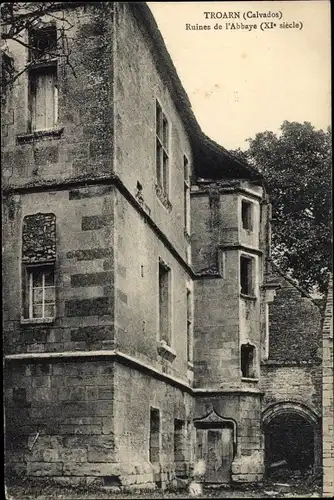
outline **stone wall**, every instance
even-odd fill
[[[6,407],[5,411],[7,455],[6,454],[8,479],[12,476],[29,476],[35,478],[52,477],[55,482],[62,485],[83,485],[98,481],[103,484],[103,476],[114,475],[115,445],[113,426],[114,403],[113,378],[113,364],[107,361],[96,361],[78,358],[60,362],[58,360],[14,361],[7,364],[5,397]]]
[[[142,373],[136,369],[116,363],[115,368],[115,414],[115,443],[117,451],[117,460],[123,475],[122,480],[123,485],[129,486],[140,485],[149,487],[156,482],[163,487],[175,476],[175,464],[176,458],[174,454],[175,426],[175,419],[184,422],[184,458],[183,467],[184,473],[188,474],[193,464],[192,422],[194,410],[194,398],[185,388],[173,386],[167,381],[160,380],[148,374]],[[159,462],[152,465],[149,460],[150,408],[152,407],[160,411],[160,443]]]
[[[25,216],[22,229],[22,262],[29,263],[55,261],[56,257],[56,219],[54,214],[38,214]]]
[[[187,241],[184,232],[185,225],[183,200],[184,196],[184,155],[186,155],[192,170],[194,166],[188,133],[167,84],[169,77],[165,68],[161,67],[160,57],[157,53],[156,42],[152,40],[142,19],[137,19],[135,5],[125,3],[116,3],[116,30],[117,52],[115,62],[115,90],[117,97],[115,101],[115,139],[117,146],[115,153],[115,172],[133,196],[140,196],[144,208],[155,223],[177,250],[184,260],[186,260]],[[156,100],[158,100],[169,123],[169,143],[168,204],[164,203],[157,189],[156,162]],[[138,193],[138,182],[140,186],[140,193]]]
[[[113,167],[114,106],[113,91],[113,59],[114,7],[113,2],[101,2],[95,5],[91,3],[84,6],[66,9],[66,33],[68,49],[71,53],[70,61],[75,73],[65,62],[65,58],[59,58],[57,71],[58,99],[58,122],[53,130],[36,134],[29,133],[28,124],[28,74],[27,70],[15,83],[14,88],[8,94],[3,112],[2,177],[3,188],[62,183],[66,181],[111,176]],[[22,45],[15,43],[10,48],[18,71],[27,64],[28,50]],[[45,21],[57,22],[60,30],[62,21],[46,17]]]
[[[334,391],[333,382],[333,317],[333,297],[332,278],[331,276],[327,296],[327,300],[322,331],[323,337],[323,356],[322,379],[322,388],[323,404],[322,408],[323,428],[323,459],[322,463],[323,467],[323,495],[326,497],[334,497],[334,421],[334,410],[333,395]]]
[[[48,192],[30,193],[26,195],[13,195],[6,202],[4,208],[4,222],[3,289],[5,298],[3,308],[4,346],[6,354],[34,352],[58,352],[85,349],[89,350],[114,348],[114,280],[113,276],[114,256],[113,231],[113,187],[93,186],[88,188]],[[54,213],[57,225],[56,232],[57,259],[55,269],[56,299],[56,316],[53,323],[36,325],[27,320],[21,321],[21,246],[24,217],[39,213]]]

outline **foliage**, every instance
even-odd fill
[[[232,153],[246,160],[264,174],[272,205],[272,256],[274,261],[306,290],[310,292],[316,291],[322,294],[326,289],[332,264],[332,250],[331,225],[332,219],[331,200],[331,129],[317,130],[308,122],[301,123],[284,121],[278,135],[268,131],[257,133],[254,139],[248,139],[249,147],[246,151],[237,150]]]
[[[3,2],[1,5],[1,57],[2,61],[1,84],[1,90],[3,95],[10,84],[13,84],[19,76],[41,59],[43,59],[46,55],[57,58],[61,57],[65,59],[65,63],[74,71],[70,60],[70,51],[68,47],[67,32],[72,26],[66,18],[61,9],[61,2]],[[50,25],[50,22],[57,22],[59,28],[57,34],[57,41],[56,46],[51,49],[47,45],[41,49],[31,45],[31,41],[26,34],[37,28],[40,29]],[[30,50],[30,54],[33,54],[23,67],[18,68],[11,54],[11,48],[14,42]]]

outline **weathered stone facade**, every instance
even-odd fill
[[[141,488],[165,487],[176,475],[190,477],[195,460],[203,457],[207,464],[206,482],[257,482],[263,478],[265,441],[262,422],[271,420],[270,405],[292,401],[309,405],[310,420],[318,418],[321,405],[319,366],[315,360],[319,313],[315,305],[284,286],[277,290],[277,302],[271,303],[274,287],[267,275],[270,250],[270,206],[261,175],[226,152],[201,132],[154,20],[145,3],[76,2],[65,7],[71,25],[70,48],[78,79],[62,61],[58,61],[58,123],[52,130],[28,131],[28,73],[23,73],[5,102],[3,145],[4,332],[7,460],[8,475],[51,478],[59,484],[109,484]],[[32,306],[37,295],[46,295],[45,276],[36,285],[33,271],[28,286],[22,286],[25,267],[53,262],[56,316],[52,317],[22,317],[23,300]],[[169,142],[164,143],[165,187],[157,182],[157,158],[159,147],[157,108],[162,110]],[[276,328],[274,307],[299,336],[295,343]],[[27,51],[21,46],[12,48],[19,68],[26,62]],[[268,322],[266,307],[269,303],[271,327],[268,361],[266,357]],[[303,322],[290,316],[296,308],[305,313]],[[225,459],[217,468],[212,448]],[[296,360],[288,354],[297,347],[302,349]],[[164,332],[159,319],[165,315],[169,324]]]
[[[334,494],[334,406],[333,365],[334,361],[333,356],[333,284],[331,278],[328,289],[326,305],[322,330],[323,352],[322,381],[322,412],[323,424],[322,428],[323,438],[323,455],[322,459],[323,473],[323,496],[332,498]]]

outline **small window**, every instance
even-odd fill
[[[251,296],[255,295],[254,294],[254,259],[250,257],[242,256],[240,258],[240,276],[241,290],[241,294]]]
[[[171,346],[171,328],[170,305],[170,268],[160,260],[159,265],[159,334],[160,340],[165,341],[167,345]]]
[[[190,363],[194,362],[193,361],[193,336],[192,317],[192,296],[191,292],[188,288],[187,290],[187,361]]]
[[[29,71],[29,91],[30,113],[30,127],[31,131],[46,130],[54,128],[56,126],[58,118],[58,96],[57,73],[57,66],[54,65],[49,66],[34,68]]]
[[[241,369],[242,377],[245,378],[255,378],[255,347],[249,344],[245,344],[241,345]]]
[[[56,57],[57,49],[57,31],[56,26],[47,26],[37,29],[32,29],[29,34],[29,57],[30,61],[35,61],[48,59]]]
[[[48,265],[46,266],[38,266],[26,267],[26,280],[24,292],[24,317],[28,319],[33,319],[37,318],[42,319],[49,319],[55,317],[55,290],[54,269],[54,265]]]
[[[183,420],[175,419],[174,422],[174,457],[175,469],[176,475],[182,475],[184,471],[183,466],[185,459],[185,423]]]
[[[242,225],[244,229],[251,231],[253,228],[253,203],[245,200],[242,200]]]
[[[151,407],[150,410],[150,425],[149,448],[149,461],[152,463],[159,463],[160,459],[160,414],[159,410]]]
[[[157,182],[158,186],[162,189],[165,194],[168,194],[169,180],[169,124],[167,118],[163,112],[160,104],[156,101],[156,170]]]

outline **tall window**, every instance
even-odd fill
[[[242,214],[242,228],[250,231],[253,229],[253,203],[246,200],[242,200],[241,208]]]
[[[193,340],[192,319],[192,296],[191,292],[188,288],[187,291],[187,361],[191,363],[192,363],[193,359]]]
[[[240,256],[240,273],[241,293],[245,295],[254,296],[254,260],[252,257]]]
[[[158,409],[150,407],[150,424],[149,447],[149,461],[152,463],[159,463],[160,459],[160,413]]]
[[[174,457],[175,469],[176,475],[183,475],[184,471],[183,467],[185,458],[185,423],[183,420],[175,419],[174,422]]]
[[[170,347],[171,343],[171,324],[170,303],[171,299],[170,294],[170,268],[163,262],[159,260],[159,334],[160,340],[164,340]]]
[[[38,265],[25,268],[26,274],[26,284],[24,294],[25,314],[25,318],[33,319],[36,318],[44,319],[49,318],[54,318],[55,314],[55,292],[54,269],[54,265]]]
[[[165,194],[168,194],[169,174],[169,124],[167,118],[162,109],[159,103],[156,100],[156,169],[157,183],[159,187],[163,190]]]
[[[185,155],[183,160],[184,164],[184,228],[185,231],[189,236],[190,232],[190,183],[189,164],[188,160],[186,156]]]
[[[247,378],[255,378],[255,347],[249,344],[242,344],[241,347],[241,367],[242,377]]]
[[[29,108],[30,116],[29,127],[31,131],[47,130],[56,126],[58,118],[58,96],[57,73],[57,62],[55,58],[57,43],[57,34],[55,26],[51,26],[40,29],[31,31],[29,38],[30,48],[29,57],[31,64],[28,74],[29,82]]]

